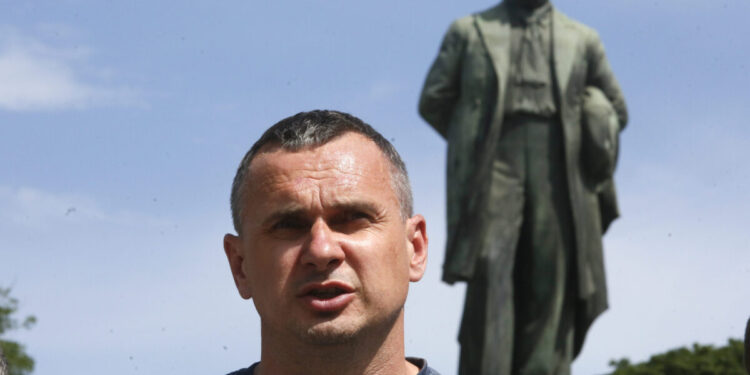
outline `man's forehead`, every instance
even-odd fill
[[[361,174],[365,168],[369,174],[387,165],[384,155],[373,141],[358,133],[348,132],[319,145],[308,146],[297,149],[287,149],[277,143],[264,145],[250,164],[250,172],[264,172],[272,174],[276,172],[297,170],[304,171],[322,171],[334,169],[344,173],[350,173]]]
[[[288,213],[296,211],[303,211],[320,203],[320,208],[333,209],[347,209],[355,207],[374,207],[386,202],[398,203],[391,182],[391,173],[388,161],[374,142],[360,134],[352,133],[336,138],[322,145],[295,150],[287,150],[277,146],[262,150],[251,163],[246,184],[246,193],[251,199],[245,202],[252,205],[255,212],[263,215],[271,213]]]

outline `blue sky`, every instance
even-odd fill
[[[230,184],[240,157],[265,128],[282,118],[302,110],[329,108],[351,112],[378,128],[401,152],[411,173],[416,210],[427,217],[431,254],[426,278],[413,285],[407,305],[407,354],[424,357],[443,374],[455,373],[458,355],[457,333],[465,288],[439,282],[445,236],[444,143],[415,113],[420,86],[450,20],[492,6],[495,2],[432,0],[363,2],[331,1],[117,2],[65,0],[6,3],[0,18],[0,285],[12,285],[25,313],[34,313],[40,321],[33,330],[14,334],[37,360],[36,374],[224,373],[250,364],[259,358],[258,321],[251,303],[237,296],[221,247],[222,234],[232,230],[228,202]],[[744,224],[749,222],[750,94],[749,2],[742,0],[710,1],[690,0],[560,0],[553,3],[564,12],[598,30],[627,99],[632,119],[622,137],[622,152],[616,177],[623,215],[604,238],[611,307],[593,326],[573,372],[584,375],[606,373],[609,359],[625,357],[641,361],[656,352],[696,342],[718,344],[742,334],[750,309],[750,239]]]

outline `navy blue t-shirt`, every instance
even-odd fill
[[[417,366],[420,370],[417,375],[440,375],[437,371],[433,369],[428,366],[426,360],[419,358],[411,357],[407,357],[406,360]],[[254,370],[260,362],[256,362],[256,363],[249,367],[244,369],[238,370],[227,375],[254,375]]]

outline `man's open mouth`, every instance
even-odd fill
[[[336,287],[330,287],[326,288],[314,289],[309,292],[309,294],[316,298],[323,299],[329,299],[334,298],[342,294],[347,293],[344,289]]]
[[[323,282],[306,284],[300,291],[298,295],[306,305],[315,311],[322,312],[331,312],[340,311],[355,299],[355,288],[344,282],[332,280]]]

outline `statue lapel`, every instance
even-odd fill
[[[561,96],[566,92],[567,85],[569,81],[575,59],[576,51],[576,41],[574,40],[575,34],[567,31],[568,23],[566,17],[561,13],[553,8],[552,29],[553,57],[556,77]]]
[[[504,98],[505,88],[509,73],[511,52],[510,45],[511,41],[510,26],[507,9],[503,3],[487,11],[480,13],[475,16],[475,23],[484,46],[490,57],[496,74],[498,87],[498,105],[501,108]],[[502,111],[495,110],[496,116],[502,113]]]

